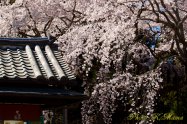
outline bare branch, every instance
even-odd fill
[[[43,31],[44,29],[44,33],[46,37],[47,35],[47,31],[50,27],[54,18],[51,17],[47,22],[45,25]]]
[[[164,8],[164,10],[168,13],[171,18],[172,20],[173,18],[173,21],[177,24],[178,21],[177,20],[173,15],[172,12],[170,12],[167,8],[165,2],[164,4],[164,0],[160,0],[161,4]]]
[[[39,30],[38,30],[36,25],[37,25],[36,21],[34,20],[30,11],[28,7],[27,6],[26,4],[25,7],[28,12],[30,18],[33,22],[34,24],[34,28],[32,28],[33,31],[35,35],[36,36],[40,37],[41,35]]]

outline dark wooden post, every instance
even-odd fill
[[[63,120],[64,124],[68,124],[68,110],[66,106],[63,110]]]

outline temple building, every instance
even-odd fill
[[[69,105],[78,102],[87,98],[83,93],[78,92],[70,90],[77,85],[76,78],[64,60],[61,52],[58,48],[58,45],[54,43],[54,40],[47,38],[0,38],[0,124],[10,124],[13,122],[19,124],[40,124],[42,110],[50,108],[61,107]]]

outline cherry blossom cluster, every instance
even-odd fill
[[[181,39],[173,39],[177,32],[171,28],[187,24],[185,20],[186,18],[185,0],[172,1],[174,0],[86,0],[17,0],[13,3],[8,5],[9,1],[4,2],[0,8],[0,35],[10,37],[14,36],[27,37],[33,37],[47,36],[47,32],[56,37],[65,59],[68,62],[75,74],[83,80],[84,93],[91,97],[87,100],[82,102],[82,119],[84,124],[93,124],[101,114],[102,115],[104,122],[108,124],[112,123],[112,117],[118,107],[118,101],[122,102],[124,106],[131,106],[125,110],[128,113],[136,113],[145,115],[150,118],[154,112],[155,101],[158,95],[158,91],[161,87],[162,82],[161,63],[166,61],[169,52],[173,51],[180,56],[180,48],[185,51],[184,42],[177,42]],[[152,38],[144,33],[139,39],[137,38],[140,34],[138,29],[149,30],[154,35],[160,33],[160,41],[154,44],[154,49],[147,45],[147,42],[152,42],[146,40]],[[151,26],[158,26],[162,27],[160,32],[151,31]],[[151,118],[147,120],[143,120],[139,123],[151,123]],[[181,12],[180,14],[175,13],[172,15],[169,11],[177,10]],[[181,21],[177,21],[174,19],[181,17]],[[186,34],[187,33],[180,30],[180,33]],[[158,57],[161,57],[158,63]],[[186,28],[182,27],[186,32]]]

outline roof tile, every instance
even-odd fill
[[[5,42],[3,38],[3,45],[2,45],[0,41],[0,79],[25,79],[29,78],[36,79],[42,77],[47,80],[53,79],[62,80],[66,79],[70,80],[74,80],[75,78],[71,71],[63,59],[62,53],[57,49],[53,49],[49,44],[44,45],[43,43],[42,46],[36,44],[36,41],[34,45],[31,45],[31,40],[29,40],[29,46],[26,41],[24,47],[24,41],[21,41],[21,47],[18,45],[13,46],[9,47],[7,43],[6,47],[2,46],[7,42]],[[13,42],[11,39],[11,43]]]

